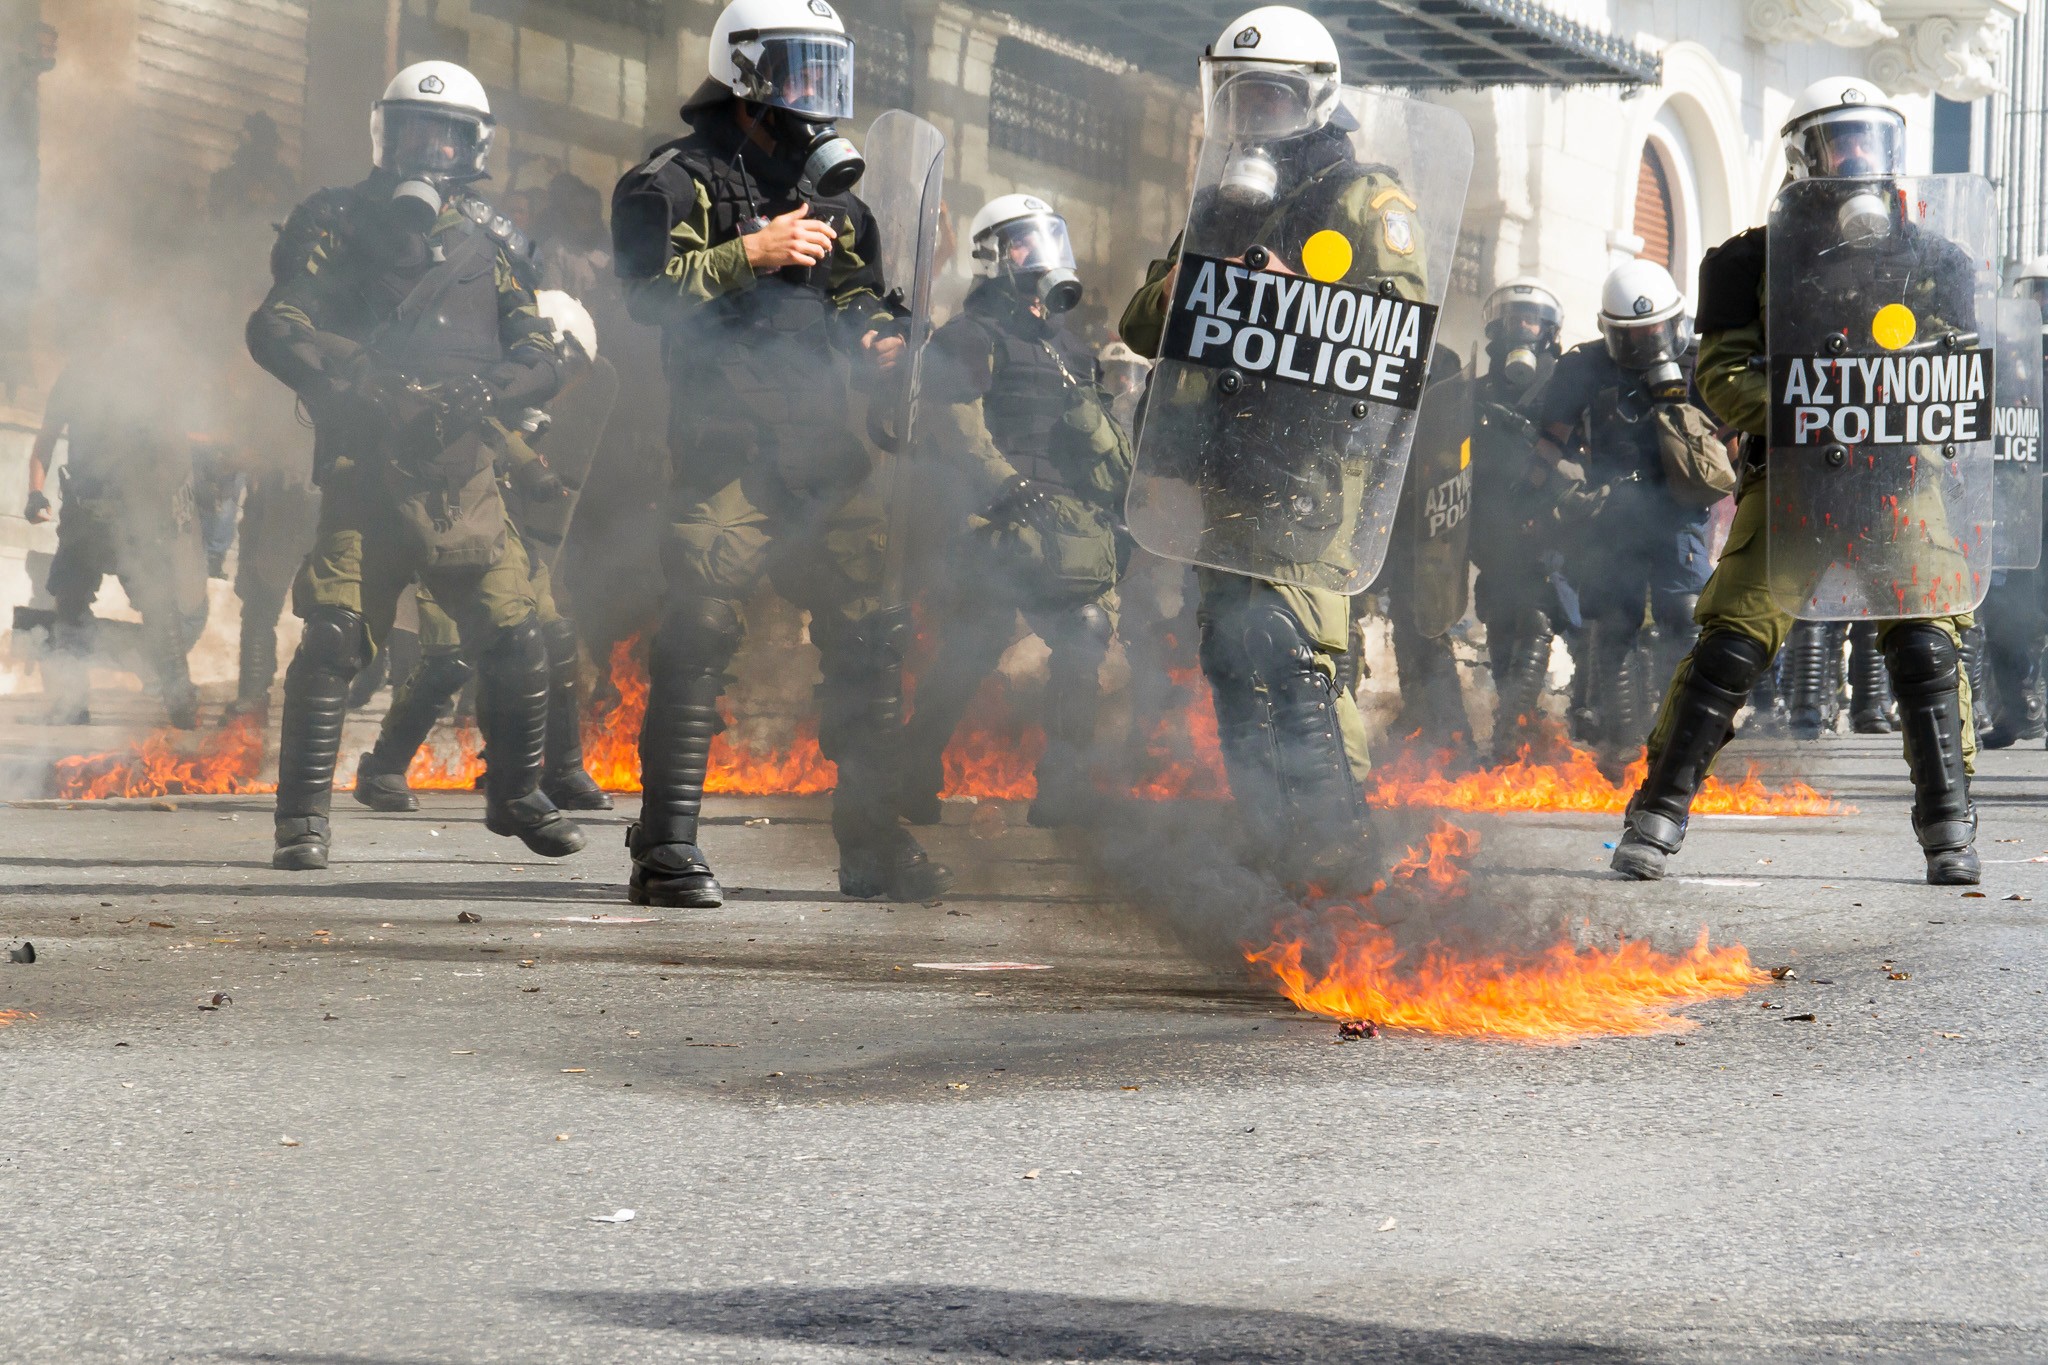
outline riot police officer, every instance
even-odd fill
[[[1470,556],[1478,572],[1473,587],[1473,609],[1486,628],[1490,667],[1497,695],[1492,735],[1494,759],[1507,762],[1531,739],[1547,677],[1553,641],[1575,599],[1560,603],[1558,565],[1545,562],[1555,538],[1549,468],[1535,460],[1536,402],[1560,357],[1561,303],[1549,289],[1533,278],[1516,278],[1493,290],[1483,307],[1487,368],[1467,382],[1460,398],[1458,440],[1467,442],[1472,473]]]
[[[2003,748],[2048,737],[2048,683],[2044,683],[2043,654],[2048,648],[2048,575],[2038,565],[2038,548],[2035,568],[2000,568],[1980,612],[1985,636],[1985,672],[1989,675],[1992,697],[1978,699],[1992,711],[1991,724],[1982,739],[1987,748]],[[2038,385],[2041,362],[2048,354],[2048,332],[2040,345],[2024,356],[2001,357],[2000,404],[2006,407],[2007,378],[2022,380],[2019,389]],[[2048,255],[2030,260],[2018,270],[2013,282],[2014,294],[2048,307]],[[2043,468],[2036,434],[2031,437],[2035,444],[2033,468]],[[2000,527],[2002,533],[2008,520],[2001,504]],[[2039,519],[2029,529],[2037,539]]]
[[[285,677],[274,865],[296,871],[326,866],[332,782],[350,681],[389,632],[399,594],[417,578],[457,623],[479,674],[478,716],[489,753],[486,826],[548,857],[579,851],[584,836],[538,788],[547,720],[548,658],[524,548],[509,524],[484,430],[489,422],[546,402],[560,386],[561,372],[554,333],[520,274],[531,245],[467,187],[486,175],[493,124],[483,86],[459,65],[437,61],[414,64],[395,75],[371,114],[374,172],[354,188],[319,191],[293,212],[273,253],[274,288],[248,324],[249,348],[259,363],[295,390],[314,418],[322,505],[316,541],[293,588],[305,633]]]
[[[852,113],[853,48],[827,0],[732,0],[712,26],[708,78],[682,107],[691,131],[622,177],[613,197],[614,259],[634,318],[660,328],[672,396],[670,522],[662,551],[669,598],[650,652],[651,691],[640,740],[644,793],[640,819],[630,832],[632,900],[642,904],[715,907],[723,893],[698,844],[698,819],[711,740],[723,724],[716,704],[744,632],[741,604],[765,578],[811,616],[811,635],[820,652],[820,748],[838,767],[832,819],[846,895],[925,900],[951,880],[899,823],[895,777],[903,711],[902,660],[908,615],[885,600],[886,520],[870,484],[872,454],[847,415],[857,393],[900,360],[904,345],[878,264],[880,233],[873,212],[851,192],[865,165],[835,124]]]
[[[1165,391],[1156,368],[1141,430],[1140,481],[1147,451],[1192,465],[1184,478],[1161,474],[1161,486],[1195,487],[1196,547],[1173,556],[1199,563],[1201,664],[1212,691],[1229,782],[1256,854],[1286,884],[1362,890],[1374,873],[1364,782],[1369,766],[1363,719],[1338,677],[1349,642],[1350,604],[1342,585],[1360,587],[1351,556],[1365,491],[1363,463],[1348,464],[1344,422],[1371,405],[1343,400],[1339,417],[1290,419],[1285,397],[1262,380],[1220,387],[1184,366]],[[1396,169],[1364,160],[1341,82],[1338,47],[1321,22],[1290,6],[1266,6],[1233,19],[1202,57],[1201,74],[1209,121],[1204,157],[1216,176],[1197,190],[1188,225],[1220,256],[1257,254],[1276,276],[1309,273],[1310,241],[1331,247],[1319,273],[1403,302],[1429,299],[1428,250],[1416,200]],[[1127,305],[1118,331],[1134,350],[1160,356],[1185,233]],[[1258,558],[1261,577],[1215,565]],[[1425,344],[1411,360],[1417,390],[1430,352]],[[1133,485],[1132,530],[1153,550],[1138,524],[1139,490]],[[1174,439],[1199,448],[1167,451]]]
[[[946,599],[938,616],[938,654],[919,678],[915,708],[905,734],[904,813],[913,825],[937,822],[944,750],[975,692],[1009,644],[1018,611],[1049,647],[1044,749],[1028,819],[1040,827],[1071,824],[1086,816],[1092,785],[1088,760],[1095,736],[1101,666],[1114,628],[1115,588],[1122,556],[1117,529],[1130,474],[1131,446],[1110,414],[1091,349],[1064,321],[1082,295],[1065,221],[1037,195],[1008,194],[989,201],[969,227],[979,278],[957,315],[935,334],[925,360],[921,429],[933,466],[953,468],[966,513],[934,584]]]
[[[1577,345],[1560,358],[1539,403],[1544,439],[1538,452],[1555,463],[1571,450],[1580,456],[1590,508],[1577,521],[1566,553],[1568,577],[1578,589],[1588,642],[1580,652],[1597,753],[1612,772],[1630,760],[1647,727],[1649,698],[1692,642],[1692,610],[1708,574],[1710,507],[1719,498],[1698,495],[1667,471],[1663,448],[1669,442],[1717,443],[1707,417],[1689,406],[1684,360],[1692,339],[1683,295],[1664,267],[1638,258],[1614,267],[1603,284],[1598,341]],[[1637,649],[1647,602],[1662,645],[1664,668],[1656,670]]]
[[[539,449],[553,431],[531,410],[517,427],[494,421],[484,431],[497,460],[502,490],[528,560],[537,616],[549,655],[548,712],[541,790],[560,810],[611,810],[611,799],[583,768],[577,624],[559,608],[552,565],[574,510],[574,493]],[[463,654],[460,626],[423,585],[417,592],[421,657],[394,681],[392,701],[381,724],[376,746],[360,758],[353,793],[359,803],[381,811],[418,810],[418,800],[406,781],[407,769],[439,718],[474,673]],[[584,386],[600,382],[595,327],[587,311],[562,291],[542,290],[536,303],[556,329],[565,379],[558,401],[576,401]],[[608,406],[612,394],[601,391],[598,401]]]
[[[1970,254],[1897,210],[1885,182],[1904,175],[1905,119],[1876,86],[1850,78],[1829,78],[1806,89],[1781,131],[1789,168],[1781,205],[1808,206],[1771,229],[1745,231],[1709,253],[1701,268],[1699,391],[1716,414],[1749,435],[1747,465],[1727,546],[1696,607],[1700,638],[1677,669],[1649,741],[1649,771],[1630,804],[1611,866],[1632,879],[1657,879],[1683,840],[1690,803],[1752,689],[1783,643],[1794,618],[1784,602],[1788,566],[1773,562],[1772,544],[1787,531],[1771,516],[1761,462],[1773,434],[1773,393],[1762,355],[1834,354],[1869,337],[1897,343],[1906,329],[1890,330],[1878,315],[1886,306],[1920,319],[1927,334],[1974,334],[1978,324]],[[1931,885],[1975,884],[1980,878],[1967,776],[1975,747],[1968,692],[1958,664],[1958,640],[1970,617],[1954,614],[1884,620],[1879,631],[1896,697],[1915,794],[1913,821]],[[1903,480],[1869,489],[1873,495],[1925,500],[1912,510],[1923,523],[1946,523],[1938,492],[1909,489]],[[1922,581],[1953,573],[1952,550],[1930,543]],[[1865,478],[1887,479],[1832,460],[1813,463]],[[1911,310],[1896,301],[1897,281],[1913,289]],[[1820,181],[1808,195],[1798,181]],[[1766,301],[1781,299],[1767,319]],[[1903,461],[1913,448],[1894,446]]]

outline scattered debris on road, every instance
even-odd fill
[[[294,1137],[284,1135],[279,1138],[278,1142],[281,1147],[292,1148],[297,1148],[302,1145],[300,1140]]]
[[[1048,971],[1053,969],[1051,965],[1008,961],[987,961],[983,962],[918,962],[911,965],[920,969],[948,971]]]
[[[483,918],[480,914],[473,911],[464,910],[459,912],[456,917],[456,922],[464,924],[474,924],[481,923]]]
[[[36,950],[32,942],[25,942],[18,948],[10,949],[9,958],[12,963],[27,965],[33,965],[37,959]]]
[[[1775,980],[1793,980],[1798,979],[1798,973],[1795,968],[1788,966],[1778,966],[1770,969],[1770,975]]]
[[[223,1007],[232,1003],[232,997],[224,992],[214,992],[208,1001],[200,1003],[197,1008],[202,1011],[216,1011]]]
[[[597,1223],[614,1224],[620,1224],[633,1221],[636,1217],[636,1211],[629,1208],[622,1208],[609,1215],[593,1215],[589,1220]]]
[[[1380,1036],[1380,1031],[1375,1022],[1368,1020],[1347,1020],[1339,1023],[1338,1032],[1339,1039],[1346,1041]]]

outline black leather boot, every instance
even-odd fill
[[[584,833],[539,790],[545,751],[548,691],[547,652],[537,621],[530,619],[518,626],[501,630],[477,658],[478,718],[486,748],[486,827],[494,834],[516,838],[541,857],[564,857],[580,851],[586,844]]]
[[[952,884],[951,870],[933,861],[900,823],[897,785],[903,729],[902,647],[910,626],[907,609],[889,609],[850,625],[836,621],[821,628],[814,618],[813,637],[819,646],[823,679],[819,687],[821,753],[837,765],[838,777],[833,796],[832,825],[840,855],[839,877],[842,893],[856,898],[922,902],[941,894]]]
[[[1915,794],[1912,823],[1926,858],[1926,879],[1929,885],[1976,885],[1980,879],[1980,861],[1973,847],[1977,822],[1969,794],[1963,747],[1965,718],[1960,695],[1961,671],[1958,648],[1945,630],[1927,621],[1906,621],[1893,628],[1886,641],[1886,657],[1900,713],[1900,722]]]
[[[640,818],[627,831],[626,841],[632,860],[628,899],[643,906],[707,909],[723,905],[723,891],[698,845],[698,824],[711,744],[724,725],[717,703],[726,682],[725,670],[743,634],[737,612],[726,602],[705,599],[673,612],[657,632],[649,655],[650,691],[639,740],[643,792]]]
[[[1683,668],[1684,678],[1669,697],[1670,729],[1662,748],[1651,755],[1645,779],[1629,803],[1623,832],[1610,863],[1611,869],[1635,880],[1661,880],[1666,859],[1682,847],[1692,802],[1713,761],[1732,734],[1734,719],[1771,661],[1763,643],[1731,630],[1709,630],[1700,639]]]
[[[317,870],[326,868],[329,854],[331,794],[346,708],[348,684],[368,650],[362,616],[339,607],[318,606],[307,617],[300,645],[286,673],[280,736],[273,866],[283,870]]]
[[[610,797],[585,769],[582,749],[578,643],[575,624],[564,618],[542,626],[549,661],[549,686],[545,770],[542,791],[562,810],[603,811],[614,808]]]
[[[418,798],[406,782],[411,762],[453,700],[473,674],[470,665],[457,654],[436,654],[422,656],[415,667],[394,686],[391,705],[383,720],[376,745],[360,758],[352,796],[359,804],[387,813],[419,810]]]

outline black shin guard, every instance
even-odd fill
[[[719,599],[703,599],[669,614],[654,638],[649,657],[650,691],[639,741],[643,791],[640,818],[628,829],[627,842],[634,863],[628,895],[637,904],[691,908],[715,908],[722,904],[722,890],[698,846],[698,828],[711,744],[724,725],[717,703],[727,681],[725,671],[741,641],[744,629],[735,607]]]
[[[541,856],[560,857],[581,850],[585,836],[539,789],[544,760],[548,696],[547,650],[537,621],[530,618],[519,625],[499,630],[477,657],[478,720],[485,744],[486,827],[497,834],[518,838]]]
[[[1801,620],[1793,625],[1785,646],[1783,664],[1790,712],[1789,723],[1794,739],[1817,740],[1832,721],[1835,674],[1828,653],[1837,644],[1830,622]]]
[[[347,685],[368,651],[362,616],[340,607],[319,606],[308,615],[300,645],[286,673],[280,739],[273,865],[288,870],[311,870],[326,867],[332,787],[346,709]]]
[[[1535,737],[1555,634],[1547,614],[1535,609],[1520,615],[1514,637],[1504,654],[1504,665],[1497,682],[1498,705],[1494,724],[1493,747],[1496,762],[1509,762]]]
[[[1972,700],[1972,721],[1977,734],[1981,737],[1992,725],[1986,631],[1984,625],[1978,624],[1963,632],[1958,653],[1961,668],[1970,685]]]
[[[1851,726],[1857,734],[1888,733],[1895,729],[1895,711],[1885,659],[1877,643],[1878,628],[1875,623],[1856,623],[1850,629],[1849,682],[1852,699]]]
[[[856,623],[813,621],[813,638],[820,648],[820,749],[838,768],[832,808],[832,828],[839,847],[841,890],[849,896],[903,901],[928,899],[951,886],[951,871],[931,860],[898,820],[898,764],[903,735],[902,656],[911,625],[907,608],[880,611]]]
[[[237,691],[228,713],[230,717],[245,714],[261,715],[268,709],[271,688],[277,677],[277,624],[284,606],[281,597],[253,595],[243,600],[240,618]]]
[[[407,811],[418,809],[418,802],[405,778],[413,759],[444,711],[473,675],[471,666],[456,653],[423,655],[413,669],[394,686],[391,705],[382,722],[376,744],[359,762],[354,794],[359,803],[378,810]]]
[[[1648,770],[1627,811],[1624,844],[1642,844],[1665,855],[1677,852],[1684,838],[1690,806],[1713,761],[1732,733],[1734,719],[1771,661],[1765,646],[1751,637],[1727,630],[1708,630],[1693,648],[1689,672],[1668,702],[1672,710],[1669,734],[1661,749],[1650,756]],[[1617,865],[1622,861],[1622,847],[1616,850]]]
[[[1886,657],[1900,712],[1900,722],[1915,794],[1912,817],[1915,833],[1928,858],[1928,879],[1943,884],[1971,884],[1976,880],[1976,858],[1973,849],[1977,818],[1970,800],[1963,745],[1964,718],[1960,692],[1961,663],[1955,642],[1943,628],[1926,621],[1906,621],[1893,628],[1886,642]]]
[[[1224,745],[1227,764],[1235,748],[1238,761],[1230,766],[1234,791],[1255,829],[1270,829],[1280,834],[1281,874],[1289,880],[1322,880],[1341,890],[1369,864],[1369,816],[1338,723],[1335,678],[1318,665],[1317,650],[1294,615],[1278,601],[1255,598],[1223,617],[1204,622],[1203,665],[1216,689],[1220,737],[1226,727],[1236,732]],[[1236,787],[1241,771],[1251,791]],[[1272,803],[1263,813],[1253,803],[1262,800]]]
[[[541,626],[548,656],[549,686],[543,789],[561,809],[586,810],[610,810],[613,802],[585,769],[581,737],[582,721],[579,678],[580,659],[577,632],[572,620],[558,619]]]
[[[1091,602],[1071,612],[1047,642],[1051,650],[1045,699],[1046,750],[1037,767],[1037,793],[1027,816],[1032,825],[1054,827],[1079,823],[1094,807],[1089,757],[1094,743],[1100,705],[1100,671],[1114,627],[1104,608]]]

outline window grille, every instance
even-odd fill
[[[1084,63],[1015,38],[999,38],[993,66],[990,123],[990,146],[1098,180],[1117,180],[1125,169],[1122,131],[1111,92],[1101,89],[1100,73]]]

